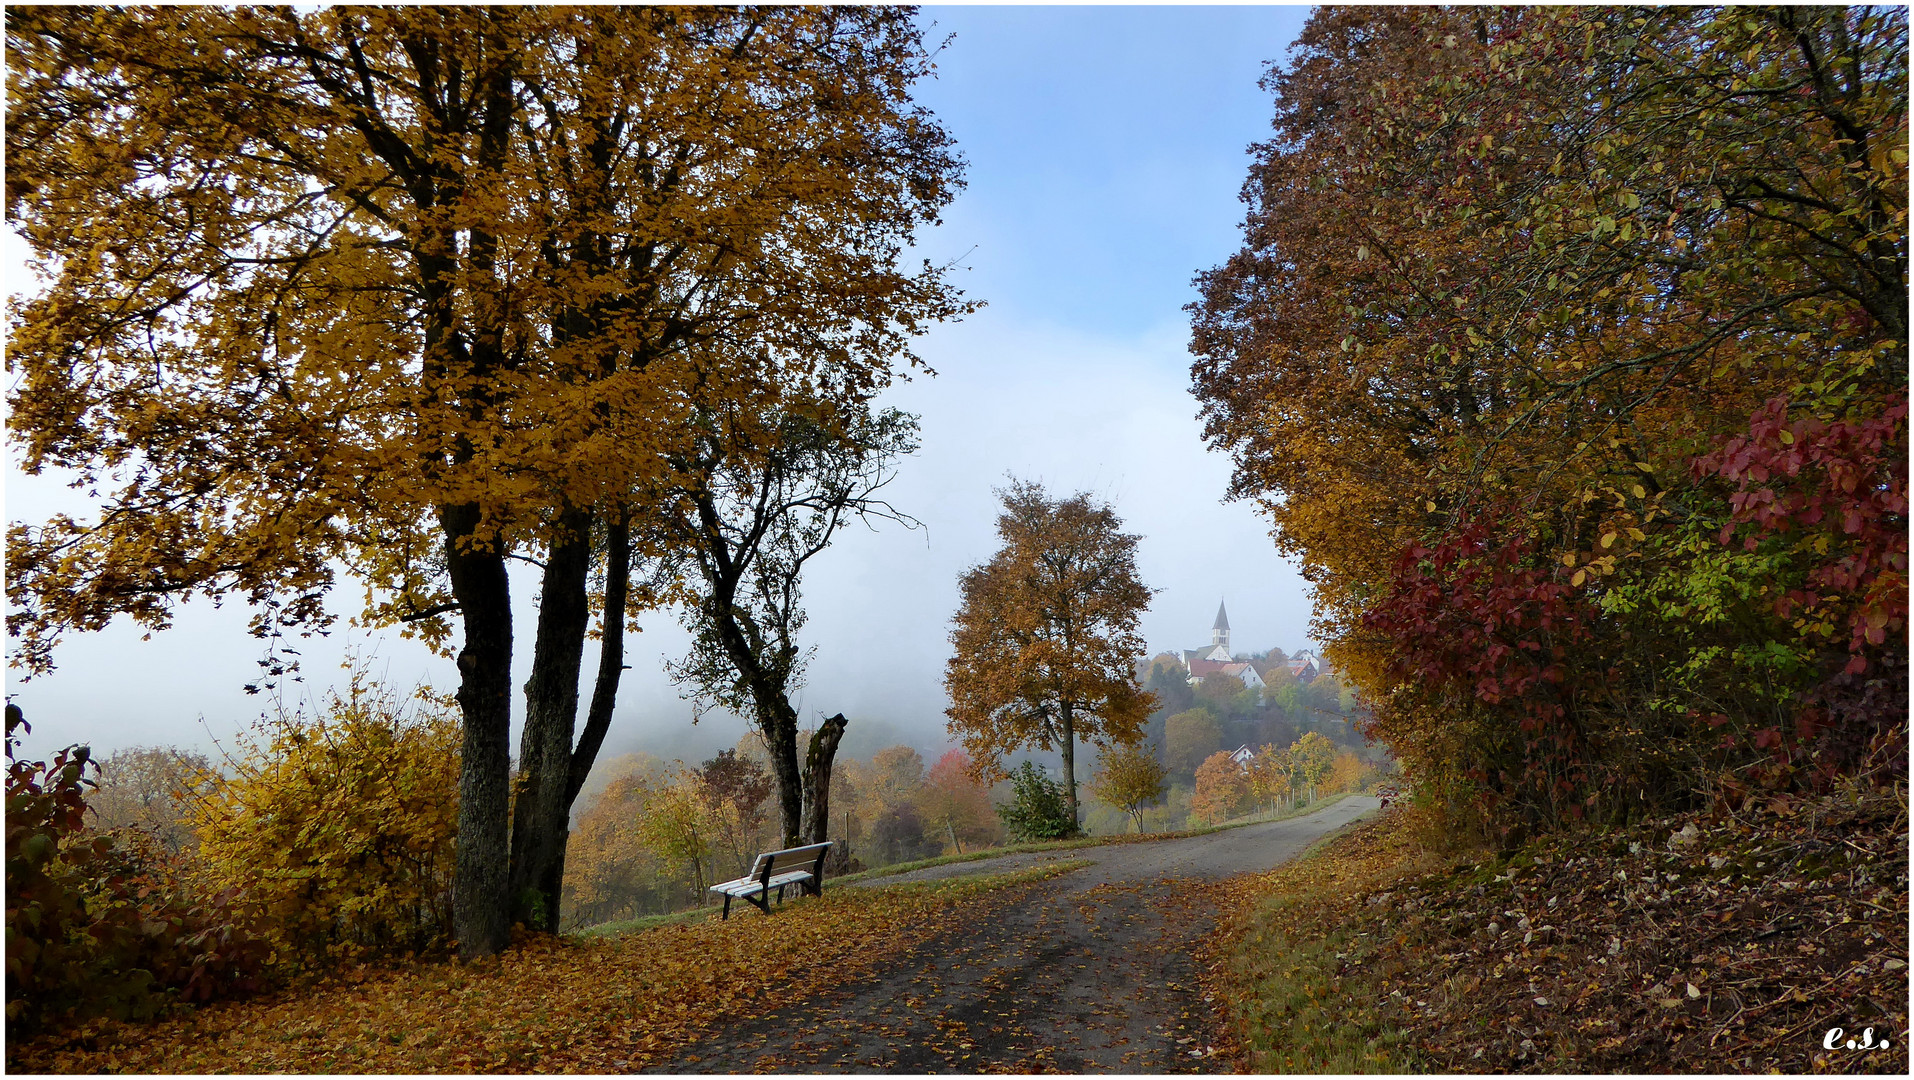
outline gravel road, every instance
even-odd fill
[[[1378,808],[1378,799],[1352,796],[1308,816],[1220,831],[1203,836],[957,863],[869,881],[871,886],[1014,869],[1054,861],[1087,860],[1092,864],[1042,884],[988,920],[935,937],[907,952],[884,974],[823,992],[717,1034],[648,1072],[1205,1072],[1222,1063],[1208,1054],[1215,1010],[1202,1000],[1191,951],[1218,916],[1188,883],[1274,868],[1328,833]]]

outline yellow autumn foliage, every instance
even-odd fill
[[[294,715],[263,722],[231,762],[232,775],[216,779],[192,813],[204,872],[217,889],[235,888],[268,928],[279,963],[300,966],[320,961],[441,947],[449,937],[460,740],[456,705],[423,692],[411,703],[355,671],[343,693],[331,693],[322,717]]]

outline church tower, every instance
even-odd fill
[[[1212,645],[1221,648],[1225,654],[1229,654],[1230,631],[1224,604],[1219,599],[1219,609],[1212,630]]]

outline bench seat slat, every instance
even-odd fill
[[[812,879],[813,875],[807,870],[789,872],[772,877],[768,882],[761,878],[743,878],[711,886],[709,891],[735,896],[740,896],[757,893],[768,888],[773,889],[798,882]]]

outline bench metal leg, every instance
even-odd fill
[[[725,898],[723,904],[723,912],[720,920],[728,920],[728,911],[732,898],[729,894],[725,894]]]

